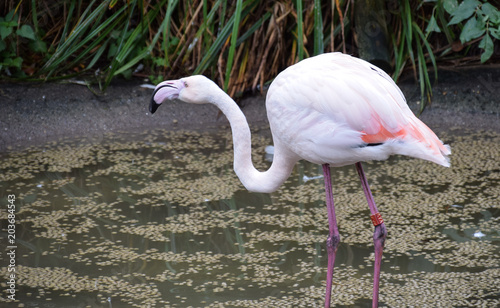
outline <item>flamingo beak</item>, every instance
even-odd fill
[[[156,103],[154,99],[154,94],[153,97],[151,99],[149,107],[149,112],[150,110],[151,114],[154,114],[159,106],[160,105]]]
[[[151,114],[155,113],[159,106],[166,100],[172,100],[178,98],[181,90],[184,88],[184,83],[180,80],[174,80],[170,81],[165,81],[157,85],[154,91],[150,101],[149,110]]]

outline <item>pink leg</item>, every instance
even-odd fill
[[[378,307],[379,286],[381,262],[383,250],[387,233],[385,225],[378,211],[361,164],[360,162],[355,164],[359,177],[360,177],[362,186],[370,209],[372,222],[375,226],[374,235],[373,235],[375,250],[375,261],[373,295],[372,306],[373,308]]]
[[[337,225],[333,196],[332,189],[331,177],[330,172],[330,168],[328,164],[324,164],[323,169],[325,185],[327,210],[329,225],[329,235],[326,244],[328,257],[327,278],[326,286],[325,303],[325,307],[330,307],[331,299],[331,294],[333,273],[336,254],[338,245],[340,241],[340,237]]]

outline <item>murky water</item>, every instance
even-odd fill
[[[232,145],[230,132],[205,133],[185,132],[156,132],[136,138],[111,136],[105,141],[95,144],[58,146],[52,145],[4,155],[0,165],[0,179],[2,246],[7,242],[8,195],[15,195],[16,215],[15,241],[16,307],[83,307],[170,306],[174,307],[267,306],[322,306],[325,286],[326,260],[325,242],[328,229],[322,178],[309,180],[321,174],[321,167],[301,161],[283,188],[272,194],[248,193],[239,182],[232,169]],[[401,157],[391,159],[387,162],[365,163],[365,169],[375,198],[389,231],[382,267],[380,305],[390,307],[415,306],[494,307],[500,304],[500,135],[482,132],[458,135],[440,135],[453,148],[452,168],[445,168],[427,162]],[[333,169],[334,192],[341,239],[334,276],[333,303],[339,306],[365,307],[371,300],[373,262],[372,227],[367,206],[355,169],[351,167]],[[5,248],[0,250],[1,302],[7,301],[10,256]],[[264,157],[264,147],[271,143],[270,138],[254,135],[254,162],[261,171],[269,166]]]

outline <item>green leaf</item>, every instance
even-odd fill
[[[444,0],[443,2],[443,6],[447,13],[451,14],[450,15],[454,13],[454,12],[458,7],[458,1],[456,0]]]
[[[113,8],[116,4],[118,1],[119,0],[111,0],[110,4],[108,6],[109,9]]]
[[[448,25],[458,24],[459,23],[466,19],[470,18],[475,12],[477,7],[481,4],[478,0],[464,0],[458,7],[451,15],[453,17],[450,21]]]
[[[16,10],[15,9],[11,10],[5,17],[5,21],[6,20],[10,21],[17,20],[18,15],[16,14],[14,14]],[[17,23],[16,24],[17,26]]]
[[[41,40],[38,39],[30,43],[30,47],[32,51],[42,53],[46,53],[47,51],[47,46],[45,42]]]
[[[18,26],[16,25],[18,25],[16,21],[6,21],[2,18],[0,18],[0,28],[4,27],[8,27],[13,28]]]
[[[481,63],[483,63],[487,61],[492,55],[494,50],[494,46],[493,41],[489,34],[486,34],[480,42],[479,44],[479,48],[485,49],[481,56]]]
[[[496,8],[492,5],[489,3],[483,3],[481,7],[481,11],[485,14],[484,15],[488,17],[491,22],[495,24],[499,24],[500,22],[500,13],[497,8]]]
[[[475,18],[471,18],[464,26],[460,35],[460,39],[462,43],[468,42],[483,35],[485,33],[485,29],[484,24],[480,19]]]
[[[96,8],[92,9],[93,1],[90,4],[80,16],[78,22],[70,32],[67,37],[65,35],[61,37],[61,40],[56,49],[56,50],[42,68],[41,71],[49,71],[48,76],[49,76],[59,67],[60,63],[66,60],[71,56],[73,51],[69,50],[83,37],[87,39],[93,38],[89,35],[84,36],[89,26],[103,10],[107,9],[106,1],[102,3]],[[70,24],[68,20],[63,33],[70,30],[69,29]],[[87,18],[87,15],[90,11],[90,14]]]
[[[236,45],[238,46],[241,44],[251,36],[255,31],[261,27],[264,22],[272,16],[272,12],[268,11],[254,24],[243,34],[239,37]]]
[[[149,78],[152,83],[156,85],[157,84],[163,81],[163,76],[161,75],[153,76],[155,75],[149,75]]]
[[[0,26],[0,35],[3,41],[4,39],[5,41],[5,37],[6,38],[13,32],[13,28],[11,27],[6,27]]]
[[[36,40],[36,37],[34,32],[31,26],[27,25],[22,25],[16,32],[16,34],[22,37],[24,37],[32,40]]]
[[[490,29],[490,34],[495,38],[499,40],[500,40],[500,29]]]
[[[116,70],[113,74],[108,74],[106,82],[106,88],[111,81],[111,78],[129,69],[143,59],[150,56],[151,52],[159,38],[162,33],[162,30],[166,28],[164,23],[169,19],[164,19],[159,29],[162,29],[157,32],[152,40],[150,45],[142,50],[141,50],[139,54]],[[150,11],[146,17],[145,16],[146,20],[153,20],[160,9],[156,9],[151,11]],[[157,8],[161,7],[165,4],[166,0],[162,0],[164,1],[159,2]]]
[[[425,46],[434,68],[434,77],[437,81],[437,67],[433,51],[429,43],[416,22],[412,22],[413,30],[420,38],[422,40],[420,41],[417,36],[415,40],[416,44],[416,49],[418,57],[418,67],[422,102],[421,100],[420,113],[422,113],[425,107],[425,97],[427,97],[427,101],[430,101],[430,97],[432,96],[432,86],[430,80],[426,59],[423,48]]]
[[[164,27],[160,27],[161,30],[156,33],[150,45],[140,50],[139,54],[135,55],[130,53],[139,46],[136,43],[147,30],[147,27],[140,26],[134,29],[125,43],[121,48],[116,58],[112,63],[112,67],[108,70],[106,79],[105,88],[109,85],[113,77],[119,74],[127,74],[125,71],[129,69],[143,59],[149,56],[152,50],[161,34]],[[162,0],[151,10],[144,16],[143,15],[144,20],[150,21],[155,19],[156,15],[160,12],[160,8],[165,4],[166,0]],[[130,55],[135,57],[129,60],[127,58]],[[127,62],[123,61],[127,60]]]
[[[226,72],[224,78],[224,91],[228,92],[227,91],[229,83],[231,70],[232,70],[234,55],[236,49],[238,32],[240,26],[240,22],[241,14],[243,7],[243,0],[237,0],[235,12],[233,16],[235,17],[233,22],[230,47],[228,58],[226,66]]]
[[[0,40],[0,52],[6,49],[6,43],[2,40]]]
[[[114,58],[116,55],[118,51],[118,47],[116,43],[114,41],[110,46],[108,50],[107,57],[109,59]]]
[[[132,75],[132,70],[130,69],[125,69],[127,70],[122,70],[120,73],[122,74],[124,78],[128,80],[131,79]]]
[[[199,74],[208,68],[209,64],[214,62],[217,58],[218,54],[224,43],[229,36],[232,29],[233,19],[234,21],[234,15],[230,17],[230,18],[225,26],[221,29],[216,38],[214,42],[212,43],[197,67],[192,74]],[[243,3],[244,8],[241,16],[245,16],[251,12],[259,2],[247,0]],[[221,2],[226,3],[226,0]],[[217,0],[216,4],[219,2]]]
[[[17,58],[12,58],[6,59],[5,64],[10,67],[13,67],[20,68],[23,61],[24,60],[20,57],[15,57]]]
[[[56,70],[77,64],[84,57],[109,35],[108,34],[116,28],[117,24],[121,22],[121,14],[128,7],[124,5],[91,32],[87,33],[88,28],[97,17],[107,11],[107,1],[103,1],[96,9],[90,11],[90,15],[83,20],[79,22],[77,26],[73,29],[65,40],[61,40],[61,42],[57,47],[56,51],[44,65],[41,70],[41,72],[48,72],[47,77],[54,73]],[[77,56],[64,66],[60,64],[67,61],[75,55]],[[75,52],[84,46],[88,46],[84,50],[79,53]]]
[[[323,24],[321,6],[321,1],[317,0],[314,0],[314,7],[313,11],[314,17],[314,55],[316,55],[320,54],[324,52],[324,46],[323,42],[324,38],[323,31]]]
[[[32,18],[33,24],[35,31],[35,33],[39,33],[38,20],[38,10],[36,5],[37,1],[36,0],[32,0],[31,6]]]
[[[95,64],[101,57],[101,56],[103,53],[107,48],[109,42],[109,38],[108,40],[104,42],[101,46],[95,53],[92,60],[91,61],[87,66],[87,70],[88,69],[92,68]]]
[[[432,64],[434,68],[434,77],[436,81],[438,77],[438,74],[437,76],[438,70],[434,53],[431,46],[422,32],[419,27],[417,23],[413,22],[413,28],[415,32],[419,35],[422,40],[423,45],[427,48],[428,56],[431,60]],[[431,88],[430,84],[428,88]]]
[[[441,31],[434,16],[435,15],[432,15],[428,25],[426,28],[426,35],[430,33],[431,32],[435,32],[440,33]]]
[[[162,36],[163,41],[161,43],[164,54],[167,55],[170,53],[170,48],[175,50],[180,40],[179,38],[170,35],[170,29],[172,12],[173,12],[178,3],[178,0],[174,0],[172,1],[168,1],[166,12],[164,19],[162,23],[161,28],[159,28],[159,32],[162,32]],[[165,67],[170,66],[169,57],[165,55],[163,63],[161,66]],[[210,19],[210,11],[209,16],[204,15],[204,20],[206,21]],[[213,5],[217,5],[218,2]]]

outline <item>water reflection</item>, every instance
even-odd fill
[[[4,155],[1,164],[0,189],[4,211],[8,194],[16,194],[18,224],[16,229],[18,289],[16,298],[25,305],[46,305],[84,307],[140,306],[147,305],[183,307],[190,306],[322,306],[326,265],[325,239],[328,231],[321,166],[300,162],[290,178],[280,190],[271,194],[247,193],[232,171],[232,143],[230,133],[154,132],[131,141],[130,137],[109,136],[108,142],[82,145],[48,146]],[[500,289],[499,251],[500,235],[500,165],[500,135],[484,133],[442,137],[453,146],[452,168],[444,168],[412,159],[395,158],[385,163],[368,163],[366,168],[373,192],[389,231],[382,269],[381,304],[393,307],[408,305],[451,306],[498,305]],[[342,242],[338,251],[334,280],[333,300],[336,305],[363,306],[370,304],[373,262],[372,228],[366,203],[353,166],[333,169],[334,192]],[[265,148],[271,141],[264,136],[254,135],[254,162],[257,168],[266,169]],[[7,255],[0,255],[2,277],[7,277]],[[5,224],[6,212],[2,211],[3,237],[7,237]]]

